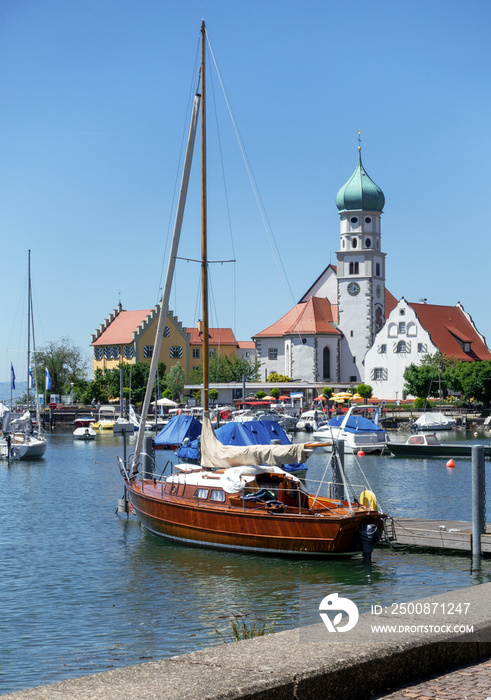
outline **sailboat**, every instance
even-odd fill
[[[200,465],[178,464],[173,473],[165,477],[146,473],[140,463],[144,434],[143,428],[139,430],[136,447],[131,464],[119,459],[119,464],[125,487],[125,496],[120,503],[120,510],[134,513],[146,529],[159,537],[182,543],[243,552],[306,556],[351,555],[357,552],[370,553],[382,532],[384,517],[373,498],[362,505],[363,498],[348,500],[337,495],[330,497],[311,494],[297,477],[284,471],[280,465],[305,462],[316,446],[306,444],[230,446],[221,444],[213,431],[209,413],[209,377],[206,188],[206,84],[205,62],[206,30],[204,21],[201,26],[201,67],[192,115],[176,220],[168,265],[147,389],[142,409],[142,424],[144,424],[150,404],[168,306],[198,119],[201,109],[201,166],[202,212],[201,258],[203,315],[203,392],[204,406],[200,450]],[[346,476],[342,472],[342,480],[347,492]]]
[[[37,380],[35,349],[35,342],[33,318],[30,264],[30,249],[28,255],[28,325],[27,358],[28,377],[27,386],[27,408],[23,415],[18,418],[14,418],[12,413],[5,413],[2,422],[2,438],[0,442],[0,458],[11,459],[36,459],[44,456],[47,445],[47,441],[41,425],[41,421]],[[34,428],[29,408],[30,404],[30,388],[34,388],[35,394],[35,402],[36,420]],[[33,344],[33,360],[34,372],[31,371],[31,337]]]

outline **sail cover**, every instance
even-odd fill
[[[277,445],[249,445],[239,446],[224,445],[217,439],[211,425],[208,412],[204,412],[201,437],[201,466],[206,468],[219,469],[245,465],[266,465],[280,466],[284,464],[300,463],[306,461],[308,455],[303,444]]]

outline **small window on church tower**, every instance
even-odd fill
[[[354,224],[358,223],[358,218],[356,217],[351,217],[350,221],[353,225]]]
[[[370,248],[371,246],[371,240],[370,238],[366,238],[365,243],[366,248]]]
[[[371,217],[365,217],[365,223],[370,224],[371,222]]]
[[[352,248],[356,248],[357,246],[357,240],[356,238],[352,238],[351,244],[352,242]]]

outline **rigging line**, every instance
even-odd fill
[[[292,300],[294,300],[293,294],[279,251],[262,199],[258,190],[256,181],[246,153],[240,133],[222,80],[209,38],[208,33],[206,35],[210,51],[212,57],[232,123],[250,182],[264,227],[266,232],[277,268],[280,274],[285,291],[289,294]]]
[[[164,270],[168,256],[169,241],[171,236],[173,216],[175,206],[177,189],[180,181],[180,174],[182,169],[183,155],[187,142],[187,131],[195,93],[196,93],[196,75],[198,71],[197,67],[200,61],[200,38],[199,36],[197,44],[188,98],[188,102],[184,119],[178,163],[176,170],[172,200],[169,212],[167,231],[162,260],[160,276],[158,286],[158,290],[163,287],[162,282],[164,274]],[[161,298],[158,294],[157,301],[159,303]]]
[[[225,175],[225,169],[221,137],[219,126],[217,107],[215,92],[215,87],[213,79],[213,74],[211,71],[210,76],[212,99],[215,117],[215,122],[222,177],[226,207],[228,226],[233,258],[236,258],[233,234],[233,230],[229,202],[227,183]],[[236,320],[237,314],[236,280],[236,268],[234,265],[233,304],[233,317],[234,329],[237,330]],[[211,52],[211,47],[209,41],[208,42]]]

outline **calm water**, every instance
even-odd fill
[[[165,543],[146,533],[135,520],[114,514],[123,490],[115,456],[122,454],[121,439],[101,433],[93,443],[76,442],[70,433],[50,435],[45,459],[35,462],[0,462],[0,491],[3,495],[0,534],[1,567],[0,572],[0,694],[108,669],[179,654],[222,642],[217,630],[228,637],[232,615],[244,616],[248,622],[273,623],[277,631],[318,620],[317,611],[321,596],[336,591],[353,599],[364,610],[369,604],[408,600],[491,580],[491,560],[485,560],[480,573],[471,573],[469,556],[377,549],[371,568],[358,561],[304,561],[209,551]],[[446,469],[446,459],[419,461],[366,456],[359,462],[385,510],[394,516],[471,520],[471,460],[456,461],[456,469]],[[309,460],[309,476],[313,481],[323,475],[327,454],[319,453]],[[362,484],[355,457],[346,456],[347,473],[354,483]],[[487,462],[487,502],[491,502],[491,472]],[[158,452],[157,464],[162,468],[169,454]]]

